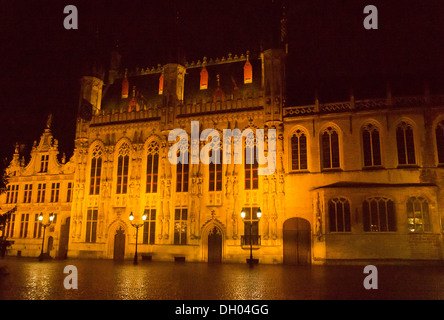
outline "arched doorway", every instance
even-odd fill
[[[122,261],[124,260],[125,250],[125,230],[123,230],[121,226],[117,231],[116,229],[116,233],[114,236],[114,252],[113,259],[117,261]]]
[[[222,233],[221,229],[216,226],[215,226],[209,231],[208,236],[208,262],[211,263],[221,263],[222,261]]]
[[[311,229],[310,224],[307,220],[300,218],[292,218],[285,221],[283,227],[283,260],[284,264],[299,265],[307,265],[311,264]]]

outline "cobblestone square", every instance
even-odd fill
[[[363,273],[364,265],[346,266],[342,265],[301,267],[280,265],[258,265],[251,269],[245,264],[213,264],[197,263],[141,262],[137,265],[133,265],[132,261],[117,263],[111,260],[46,260],[40,263],[37,259],[8,257],[0,261],[0,266],[5,268],[9,274],[0,275],[0,300],[94,300],[98,299],[111,300],[297,300],[354,299],[444,299],[444,267],[433,265],[376,265],[378,269],[378,290],[366,290],[363,285],[363,280],[367,275]],[[66,265],[75,265],[78,271],[78,290],[65,290],[63,283],[67,274],[62,273]]]

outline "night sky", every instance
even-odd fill
[[[181,59],[196,61],[204,56],[215,58],[249,51],[256,53],[275,45],[279,34],[280,0],[232,0],[224,1],[184,0],[180,1],[164,0],[155,2],[144,0],[112,1],[108,0],[80,1],[43,0],[35,1],[2,1],[0,15],[1,60],[0,65],[0,101],[1,122],[0,157],[11,159],[16,140],[26,146],[25,151],[40,137],[49,114],[53,113],[53,134],[60,142],[60,151],[72,156],[79,91],[79,80],[94,60],[108,68],[111,49],[118,43],[122,56],[122,68],[150,67]],[[288,83],[289,104],[312,104],[316,90],[322,102],[346,100],[352,86],[357,99],[385,96],[386,81],[392,81],[393,95],[408,94],[422,94],[424,80],[430,81],[432,93],[444,93],[443,71],[444,7],[442,0],[385,0],[371,1],[349,0],[287,0],[289,46]],[[363,28],[364,8],[368,4],[376,5],[379,12],[379,29],[367,31]],[[77,6],[79,14],[79,30],[65,30],[63,8],[71,4]]]

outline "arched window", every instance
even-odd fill
[[[204,90],[208,88],[208,72],[206,68],[204,67],[203,67],[200,73],[200,90]]]
[[[374,198],[368,199],[363,202],[363,214],[364,232],[387,232],[396,231],[396,218],[394,206],[394,202],[392,200],[385,198],[378,197]]]
[[[350,205],[347,199],[341,198],[334,198],[329,201],[328,204],[329,224],[329,228],[330,232],[350,232],[351,229]]]
[[[435,130],[437,147],[438,161],[439,164],[444,164],[444,120],[437,125],[437,126]]]
[[[407,208],[408,228],[410,232],[430,232],[431,230],[430,220],[429,213],[429,207],[427,201],[422,197],[410,197],[407,203]]]
[[[147,160],[146,183],[146,193],[157,193],[158,179],[159,154],[159,145],[155,142],[151,142],[148,147],[147,152]]]
[[[365,126],[362,132],[363,145],[364,161],[364,166],[367,167],[380,166],[381,164],[380,136],[378,128],[371,124],[367,124],[369,125]]]
[[[189,153],[190,152],[186,151],[182,154],[179,150],[178,153],[179,160],[176,166],[176,192],[188,192],[189,169]]]
[[[323,169],[329,169],[340,168],[339,145],[339,137],[337,131],[331,127],[329,127],[321,134],[322,156],[322,165]]]
[[[307,138],[304,132],[298,129],[294,133],[291,138],[291,161],[292,165],[291,170],[307,170]]]
[[[399,165],[403,165],[416,164],[415,152],[414,139],[413,129],[410,124],[405,122],[401,122],[398,126],[396,130],[397,147],[398,155],[398,161]]]
[[[244,66],[244,82],[245,84],[252,83],[253,81],[253,72],[251,63],[247,60]]]
[[[119,150],[118,162],[117,171],[117,186],[116,193],[119,194],[127,194],[128,182],[129,160],[130,148],[128,144],[127,143],[123,143]]]
[[[93,149],[92,154],[91,164],[90,185],[90,190],[89,194],[92,195],[98,195],[100,192],[101,171],[102,163],[102,158],[103,152],[101,148],[98,145]]]
[[[255,152],[254,139],[248,139],[247,137],[245,144],[245,156],[244,160],[245,178],[245,190],[254,190],[259,188],[258,181],[259,183],[258,172],[258,161],[256,155],[255,157]]]
[[[164,74],[162,73],[159,78],[159,89],[158,94],[161,95],[163,94],[164,82]]]
[[[145,209],[145,213],[147,217],[147,219],[144,223],[143,228],[143,244],[149,244],[151,245],[155,244],[155,235],[156,215],[156,209]]]

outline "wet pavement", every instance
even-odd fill
[[[444,266],[416,265],[375,265],[378,269],[378,290],[366,290],[363,285],[364,278],[368,275],[363,273],[364,266],[317,266],[305,267],[274,265],[260,265],[250,268],[245,264],[224,264],[149,262],[142,261],[136,266],[130,261],[119,263],[109,260],[49,260],[40,262],[36,259],[8,257],[0,261],[0,267],[5,267],[9,274],[0,276],[0,300],[65,300],[69,299],[82,300],[88,299],[123,300],[252,300],[352,299],[444,299]],[[78,290],[68,290],[64,288],[63,281],[68,275],[63,272],[66,265],[75,265],[78,271]]]

